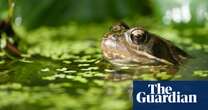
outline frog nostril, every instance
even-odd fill
[[[117,35],[111,35],[105,38],[107,40],[117,41]]]
[[[115,36],[113,36],[112,35],[111,40],[116,41],[117,40]]]

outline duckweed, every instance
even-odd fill
[[[208,39],[204,37],[207,34],[200,31],[202,30],[207,32],[207,30],[199,29],[194,31],[191,29],[183,30],[187,32],[183,32],[172,27],[159,28],[157,24],[148,24],[152,27],[149,30],[172,41],[177,45],[185,50],[193,56],[193,61],[187,62],[185,69],[181,68],[181,72],[172,75],[166,72],[150,73],[140,73],[138,72],[134,73],[128,72],[130,68],[128,67],[122,67],[120,70],[104,60],[101,53],[100,44],[103,35],[107,30],[106,24],[96,24],[79,26],[75,22],[72,26],[71,24],[65,26],[57,27],[41,27],[32,31],[28,31],[21,27],[14,27],[20,37],[24,40],[24,43],[20,42],[19,47],[24,53],[23,59],[8,60],[4,52],[0,52],[1,59],[0,60],[0,76],[1,80],[0,91],[0,98],[5,100],[0,100],[0,109],[4,109],[12,106],[19,110],[32,108],[37,109],[63,110],[74,109],[82,110],[84,108],[92,110],[127,110],[131,109],[131,102],[129,97],[131,89],[132,80],[176,80],[186,79],[188,75],[193,79],[201,78],[206,79],[208,78],[207,65],[208,65],[207,56],[208,49],[206,44]],[[194,37],[197,35],[202,36],[203,40],[198,40]],[[89,29],[95,31],[87,31]]]

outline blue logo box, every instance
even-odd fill
[[[208,81],[134,81],[133,84],[133,110],[187,110],[208,110]]]

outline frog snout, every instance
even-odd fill
[[[116,38],[112,36],[111,37],[105,38],[103,41],[102,45],[106,48],[116,49]]]

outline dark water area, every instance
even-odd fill
[[[70,108],[71,104],[79,102],[81,107],[86,105],[91,106],[102,107],[100,106],[101,102],[105,106],[110,107],[116,100],[118,104],[124,105],[119,107],[129,109],[131,104],[130,98],[132,81],[135,80],[202,80],[207,79],[207,72],[208,58],[206,53],[201,52],[197,52],[192,54],[193,58],[189,59],[185,64],[180,67],[179,71],[175,74],[170,74],[162,72],[157,74],[149,73],[133,72],[126,67],[123,67],[120,71],[108,62],[102,59],[102,57],[95,55],[101,53],[91,54],[73,54],[71,58],[62,60],[56,60],[38,55],[31,56],[30,58],[26,58],[14,60],[4,59],[4,63],[1,64],[0,71],[1,80],[0,91],[0,97],[2,98],[6,97],[13,101],[6,102],[0,101],[6,106],[1,108],[8,109],[15,109],[16,107],[20,110],[23,105],[27,105],[28,107],[43,108],[49,106],[54,106],[54,103],[59,100],[66,100],[67,102],[63,102],[65,105],[60,107],[66,108]],[[67,106],[67,103],[70,103],[70,106]],[[96,103],[99,99],[100,103]],[[12,104],[17,103],[16,106]],[[77,108],[78,105],[73,107]],[[201,57],[197,57],[198,54]],[[105,101],[109,100],[113,102]],[[37,103],[40,106],[36,106]],[[74,100],[71,102],[67,101]],[[18,98],[18,100],[14,99]]]

